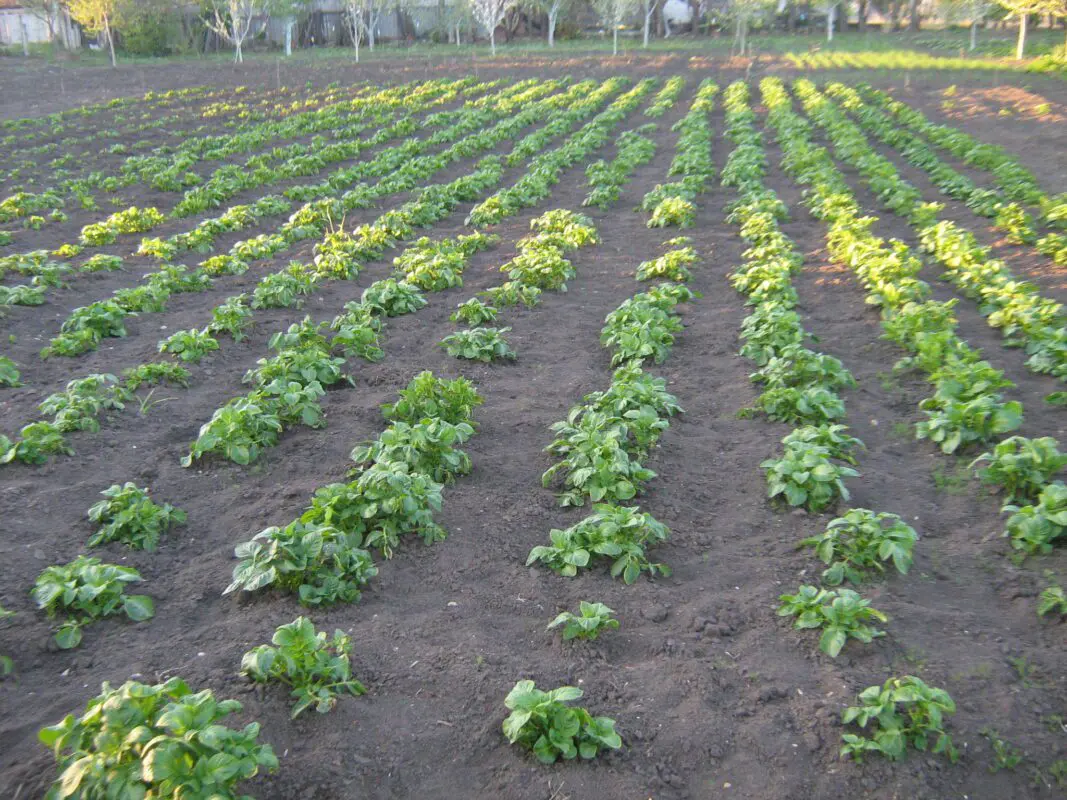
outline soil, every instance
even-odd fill
[[[547,208],[578,208],[587,190],[581,164],[566,173],[548,201],[499,225],[500,246],[473,258],[461,288],[428,295],[429,307],[386,323],[382,363],[347,362],[355,384],[326,394],[327,428],[293,428],[251,468],[213,460],[182,470],[178,461],[214,409],[245,390],[239,379],[264,354],[270,334],[305,316],[327,320],[389,270],[389,260],[371,263],[354,282],[330,282],[300,309],[258,312],[255,335],[203,359],[187,389],[160,388],[143,415],[136,406],[106,419],[100,433],[73,435],[77,455],[39,467],[7,466],[0,476],[0,604],[19,613],[0,627],[0,652],[14,656],[15,675],[0,682],[0,798],[40,798],[55,773],[51,755],[35,740],[38,729],[82,708],[103,682],[154,681],[175,675],[244,704],[234,723],[257,720],[281,759],[281,770],[242,786],[260,800],[435,797],[534,800],[769,798],[1045,798],[1063,795],[1047,768],[1067,754],[1067,675],[1063,656],[1067,623],[1034,613],[1046,569],[1067,581],[1064,550],[1017,565],[1010,560],[997,500],[966,476],[966,458],[947,458],[910,433],[926,383],[891,371],[901,352],[886,340],[854,277],[826,260],[823,226],[801,207],[801,191],[778,167],[779,152],[768,130],[769,184],[794,212],[785,228],[808,259],[796,282],[804,325],[854,372],[860,386],[845,395],[852,431],[866,443],[858,478],[849,481],[853,505],[902,514],[921,534],[912,572],[864,587],[864,594],[891,617],[884,637],[867,646],[851,643],[835,661],[817,652],[816,637],[775,616],[778,596],[817,579],[821,565],[795,543],[823,529],[829,517],[770,507],[758,463],[777,452],[785,426],[736,415],[757,396],[736,338],[747,309],[727,280],[745,248],[722,210],[735,194],[713,183],[701,199],[697,225],[686,232],[704,258],[691,285],[704,296],[684,309],[685,328],[666,363],[654,368],[685,408],[647,462],[659,474],[639,501],[673,532],[654,557],[672,566],[673,577],[626,586],[597,567],[572,580],[524,563],[529,550],[583,515],[559,506],[540,482],[551,426],[587,393],[607,387],[612,369],[598,338],[604,316],[640,288],[632,273],[674,233],[648,229],[635,205],[666,173],[677,137],[669,127],[683,115],[697,83],[691,79],[680,102],[659,122],[655,160],[637,171],[612,210],[587,209],[603,242],[573,254],[578,277],[534,309],[502,312],[518,361],[491,367],[457,361],[435,344],[455,327],[447,320],[455,304],[492,285],[532,218]],[[319,630],[343,629],[354,641],[353,672],[369,689],[366,697],[342,699],[330,714],[289,719],[290,702],[283,688],[255,689],[237,674],[241,655],[306,610],[288,596],[224,597],[234,545],[300,514],[316,487],[345,478],[350,450],[384,429],[379,408],[422,369],[472,379],[486,399],[468,447],[474,470],[448,487],[439,520],[450,536],[434,546],[406,541],[357,603],[310,612]],[[92,531],[85,512],[106,486],[131,480],[188,512],[188,523],[168,534],[155,554],[107,546],[97,555],[139,569],[158,612],[149,623],[106,621],[89,626],[77,651],[55,651],[48,621],[34,608],[27,592],[42,568],[77,557]],[[176,296],[166,312],[133,319],[129,335],[75,361],[34,357],[72,306],[139,279],[141,261],[124,273],[83,278],[36,309],[14,309],[4,322],[26,386],[0,393],[0,428],[12,431],[31,419],[34,405],[74,375],[120,369],[150,357],[162,332],[202,325],[213,303],[252,286],[258,273],[310,255],[310,243],[204,294]],[[949,725],[962,757],[959,763],[914,753],[901,763],[840,761],[840,712],[863,688],[906,673],[947,689],[959,706]],[[615,718],[626,747],[591,762],[542,766],[502,738],[503,698],[524,677],[543,687],[580,685],[589,710]],[[1067,129],[1019,115],[1008,126],[992,111],[961,122],[977,137],[1009,146],[1054,194],[1067,188]],[[964,298],[959,304],[960,332],[1013,380],[1027,413],[1023,434],[1064,436],[1062,413],[1041,404],[1054,382],[1030,374]],[[522,59],[500,71],[509,76],[685,73],[726,83],[745,71],[662,54],[654,59]],[[544,625],[583,599],[615,608],[622,627],[589,644],[564,643]],[[195,65],[174,73],[144,68],[141,91],[207,82],[271,91],[274,76]],[[0,115],[20,116],[58,110],[43,81],[19,73],[5,94]],[[897,94],[940,120],[941,90],[961,77],[913,74]],[[64,72],[67,105],[105,98],[116,88],[102,69]],[[328,80],[422,78],[416,66],[400,63],[337,70]],[[863,206],[880,217],[876,233],[914,239],[846,170]],[[1017,769],[993,772],[989,728],[1025,755]],[[54,246],[87,220],[73,220],[19,240],[19,250]],[[1058,109],[1067,104],[1067,84],[1035,77],[1026,84]],[[433,229],[434,237],[462,233],[465,206]],[[729,150],[717,108],[713,157],[720,168]],[[435,74],[465,74],[467,63],[434,66]],[[927,268],[939,300],[953,292]],[[292,86],[324,74],[288,75]],[[617,131],[644,123],[635,112]],[[435,180],[462,175],[465,162]],[[108,126],[106,113],[85,130]],[[970,215],[976,233],[988,223]],[[861,77],[888,86],[884,75]],[[933,186],[915,182],[933,200]]]

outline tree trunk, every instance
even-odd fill
[[[834,36],[834,31],[837,9],[836,5],[830,8],[827,14],[827,42],[832,44]]]
[[[917,33],[920,29],[920,14],[918,6],[919,4],[918,0],[910,0],[909,11],[909,30]]]
[[[375,32],[375,28],[377,27],[378,15],[371,11],[368,21],[367,32],[369,49],[373,52],[375,48],[376,39]]]
[[[1019,28],[1015,60],[1022,60],[1024,56],[1027,31],[1028,18],[1028,14],[1024,13],[1019,15]]]
[[[865,33],[867,28],[866,16],[867,14],[867,0],[859,0],[858,7],[858,19],[857,26],[860,33]]]
[[[613,55],[618,55],[618,26],[613,24]]]
[[[650,7],[651,0],[644,0],[644,12],[643,39],[643,47],[647,48],[649,45],[650,25],[652,12],[654,14],[655,6]]]
[[[556,19],[558,11],[555,6],[548,11],[548,44],[550,48],[554,47],[554,33],[556,25]]]
[[[976,19],[972,19],[970,27],[970,35],[969,50],[973,52],[976,48],[977,29],[978,23]]]
[[[286,19],[285,36],[285,55],[289,58],[292,54],[292,32],[295,21],[291,19]]]
[[[103,15],[104,31],[108,41],[111,64],[113,68],[117,67],[112,31],[110,30],[109,18],[107,14]]]
[[[19,13],[18,22],[20,30],[22,47],[24,57],[29,57],[28,37],[24,20],[21,13]]]
[[[491,55],[495,56],[496,53],[495,48],[495,26],[492,26],[489,33],[491,48]]]

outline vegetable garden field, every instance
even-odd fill
[[[1047,798],[1067,793],[1067,438],[1067,124],[1067,87],[1055,77],[924,73],[836,72],[655,57],[531,62],[418,75],[398,70],[281,85],[275,78],[158,90],[37,115],[5,100],[0,186],[0,798],[574,798]]]

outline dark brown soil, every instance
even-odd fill
[[[818,577],[819,563],[794,545],[822,528],[829,517],[771,509],[758,464],[777,451],[785,426],[735,416],[756,397],[736,337],[746,309],[727,281],[744,247],[722,212],[733,191],[711,186],[690,236],[705,259],[692,284],[704,295],[684,312],[686,327],[666,364],[649,370],[664,377],[685,408],[648,462],[658,474],[640,505],[672,529],[672,539],[655,553],[675,570],[671,578],[625,586],[597,568],[573,580],[523,565],[530,548],[581,517],[540,486],[551,422],[610,379],[609,355],[597,342],[604,315],[641,288],[632,273],[675,232],[649,230],[635,207],[645,192],[664,179],[677,136],[668,129],[684,112],[697,82],[691,79],[681,102],[660,123],[656,159],[638,170],[614,210],[588,210],[604,241],[573,256],[579,274],[565,294],[547,294],[541,307],[502,314],[519,357],[513,365],[476,366],[454,360],[435,344],[454,328],[447,318],[455,304],[501,280],[497,269],[544,208],[578,208],[586,192],[582,165],[567,173],[547,203],[499,225],[500,247],[474,257],[463,288],[429,296],[428,308],[387,322],[382,363],[348,362],[356,385],[327,393],[328,428],[291,430],[251,468],[214,461],[186,470],[178,463],[200,426],[223,401],[244,391],[240,376],[265,353],[268,335],[307,314],[326,320],[390,268],[387,261],[370,264],[356,282],[329,284],[299,310],[257,313],[257,334],[240,346],[228,342],[193,370],[191,389],[158,389],[159,403],[142,416],[134,407],[105,421],[102,432],[71,437],[78,454],[40,467],[8,466],[0,474],[0,604],[19,613],[0,628],[0,652],[13,655],[16,675],[0,683],[0,798],[40,798],[54,773],[51,755],[36,740],[37,729],[81,708],[102,683],[178,676],[245,704],[239,721],[258,720],[281,759],[281,770],[244,787],[260,800],[434,797],[580,800],[745,798],[751,800],[851,797],[996,800],[1063,796],[1047,768],[1066,753],[1065,623],[1034,613],[1046,568],[1067,582],[1064,551],[1017,566],[1009,560],[997,501],[964,476],[963,464],[913,440],[909,426],[928,387],[912,376],[890,376],[900,351],[880,338],[878,320],[853,277],[826,261],[822,226],[802,209],[800,190],[778,169],[778,150],[765,134],[772,170],[766,181],[794,211],[785,228],[809,259],[797,282],[805,326],[855,373],[860,386],[846,395],[851,428],[866,444],[859,477],[849,482],[854,505],[904,515],[922,535],[912,572],[863,589],[891,617],[885,637],[868,646],[851,643],[836,661],[819,654],[815,638],[774,616],[778,596]],[[440,520],[451,535],[438,545],[406,542],[357,604],[310,612],[319,629],[341,628],[353,637],[353,672],[370,689],[366,697],[342,699],[332,713],[291,720],[283,689],[254,690],[237,674],[241,655],[305,610],[289,597],[224,598],[235,544],[298,515],[317,486],[344,478],[351,447],[377,435],[385,425],[378,408],[421,369],[472,378],[486,399],[469,447],[474,472],[447,488]],[[103,622],[89,627],[79,650],[54,651],[48,622],[27,595],[42,568],[78,556],[92,530],[84,514],[103,488],[129,479],[189,512],[189,520],[151,554],[104,547],[101,557],[140,569],[158,612],[148,623]],[[202,324],[212,304],[256,278],[225,279],[216,292],[178,297],[167,312],[133,321],[130,339],[73,362],[32,358],[78,297],[94,298],[140,272],[76,282],[75,294],[5,319],[5,332],[15,336],[26,387],[0,393],[0,430],[24,425],[35,403],[75,374],[118,370],[150,355],[163,325],[170,331]],[[862,688],[907,673],[948,690],[960,706],[949,726],[963,757],[957,765],[915,753],[900,764],[841,762],[839,712]],[[502,738],[503,696],[523,677],[543,687],[581,685],[590,710],[616,718],[626,747],[595,762],[542,766]],[[1020,353],[1003,348],[969,301],[960,302],[961,332],[1014,380],[1028,413],[1024,434],[1064,436],[1062,414],[1041,408],[1041,396],[1056,387],[1024,370]],[[976,136],[1007,144],[1056,191],[1064,191],[1066,132],[1017,116],[1012,124],[1042,135],[1006,141],[996,115],[965,121]],[[506,74],[684,73],[727,82],[743,72],[692,69],[683,55],[640,62],[515,63]],[[591,644],[562,643],[544,625],[585,598],[615,608],[622,628]],[[913,77],[905,97],[934,117],[947,79]],[[1019,768],[993,773],[987,726],[1026,755]],[[107,96],[100,72],[65,73],[65,88],[83,102]],[[908,232],[848,174],[863,204],[882,217],[876,231],[910,240]],[[182,76],[146,73],[146,89],[193,84],[209,79],[195,64]],[[2,115],[41,113],[28,82],[19,82]],[[1033,90],[1063,108],[1067,86],[1047,80]],[[721,167],[729,148],[716,110],[713,156]],[[436,237],[462,233],[462,208],[432,231]],[[274,80],[246,69],[233,83]],[[359,77],[416,78],[422,74],[367,72]],[[931,268],[928,278],[942,297],[951,292]],[[644,122],[636,113],[619,130]]]

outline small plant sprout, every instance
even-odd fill
[[[565,705],[583,696],[583,691],[577,687],[565,686],[546,692],[537,689],[533,680],[520,680],[505,698],[505,705],[511,712],[503,724],[503,731],[510,744],[517,743],[532,751],[541,763],[551,764],[561,758],[569,760],[579,756],[584,759],[592,759],[603,749],[619,749],[623,742],[614,729],[615,721],[606,717],[593,717],[583,708]]]
[[[277,681],[289,686],[296,701],[290,716],[295,718],[313,705],[318,713],[326,713],[335,706],[339,695],[346,692],[354,696],[366,693],[365,687],[351,676],[350,657],[352,646],[350,638],[338,629],[328,641],[326,632],[316,632],[313,623],[303,615],[291,623],[278,627],[272,638],[273,645],[261,645],[245,653],[242,659],[241,672],[255,682],[263,683]]]
[[[615,612],[603,603],[593,603],[585,601],[580,601],[580,615],[569,611],[562,612],[547,626],[548,630],[563,625],[563,640],[568,640],[576,638],[584,640],[595,640],[603,630],[619,629],[619,622],[610,616]]]
[[[869,602],[850,589],[828,590],[812,586],[800,586],[796,595],[780,595],[781,604],[777,615],[797,617],[795,627],[799,629],[824,629],[819,644],[821,650],[833,658],[837,656],[850,637],[866,643],[885,634],[865,624],[871,620],[884,622],[888,619],[883,613],[871,607]]]
[[[950,736],[944,730],[944,716],[954,714],[956,709],[954,701],[945,690],[928,686],[918,677],[889,678],[883,686],[870,686],[858,695],[859,705],[849,707],[842,713],[843,724],[854,723],[869,732],[868,736],[844,733],[841,754],[850,756],[859,763],[867,753],[879,753],[893,761],[904,758],[909,746],[926,753],[945,754],[953,763],[959,758]]]

